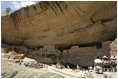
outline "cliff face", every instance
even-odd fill
[[[88,1],[90,2],[85,1],[75,2],[70,1],[66,2],[49,2],[45,1],[47,2],[41,2],[31,6],[23,8],[10,14],[11,15],[2,16],[2,42],[9,43],[7,44],[23,45],[33,48],[37,47],[41,47],[45,45],[55,45],[57,49],[58,48],[60,49],[64,48],[67,48],[74,45],[83,45],[100,43],[103,41],[110,40],[116,38],[117,32],[117,6],[117,2],[104,2]]]
[[[115,39],[110,45],[110,50],[111,48],[110,55],[114,57],[114,56],[117,57],[117,39]]]
[[[117,2],[113,1],[114,2],[108,1],[104,2],[104,1],[100,2],[92,1],[81,1],[75,2],[77,1],[71,2],[73,1],[63,2],[49,2],[45,1],[47,2],[41,2],[34,5],[28,7],[22,8],[20,10],[13,12],[9,15],[6,15],[2,16],[2,43],[12,44],[7,46],[3,44],[3,52],[8,52],[13,50],[18,53],[24,53],[28,52],[27,57],[32,58],[38,61],[45,63],[54,63],[61,62],[65,64],[71,64],[76,65],[89,66],[93,65],[93,62],[96,56],[100,56],[101,57],[105,55],[110,56],[110,46],[109,48],[110,42],[107,40],[112,40],[116,38],[117,34]],[[33,49],[24,48],[28,47]],[[22,45],[20,46],[15,46],[17,45]],[[106,42],[103,41],[108,41]]]
[[[109,46],[111,43],[111,41],[106,41],[108,42],[102,42],[102,48],[96,48],[96,46],[87,47],[83,47],[73,46],[69,49],[68,49],[61,51],[55,48],[55,46],[50,45],[46,45],[42,48],[38,49],[37,48],[33,49],[28,49],[23,46],[16,46],[2,45],[3,49],[2,47],[2,52],[6,52],[8,53],[10,51],[15,51],[17,53],[22,54],[27,53],[26,57],[34,59],[39,62],[50,64],[60,62],[66,66],[67,64],[71,66],[69,67],[73,67],[74,65],[85,66],[93,66],[93,62],[96,57],[99,56],[102,58],[105,55],[109,57],[110,57],[110,50]]]

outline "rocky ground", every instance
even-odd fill
[[[61,76],[56,74],[43,69],[38,69],[26,67],[23,65],[18,65],[17,63],[6,61],[2,59],[1,68],[1,77],[4,78],[64,78]]]
[[[65,68],[67,69],[58,69],[54,66],[56,65],[49,66],[49,64],[47,69],[45,68],[39,69],[27,67],[24,66],[23,63],[21,65],[17,65],[19,64],[14,62],[8,61],[8,59],[2,58],[1,69],[2,73],[1,71],[1,77],[4,78],[81,78],[81,71],[82,73],[81,69],[79,72],[74,71],[76,70],[70,69]],[[103,74],[96,74],[93,70],[92,72],[88,71],[84,71],[86,74],[85,78],[106,78],[104,77],[111,78],[116,78],[117,76],[117,72],[103,72]]]

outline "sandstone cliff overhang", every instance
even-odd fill
[[[45,2],[40,2],[30,6],[22,8],[21,9],[14,12],[9,15],[4,16],[0,17],[2,18],[1,22],[2,26],[2,42],[4,43],[16,45],[22,45],[33,48],[37,47],[41,47],[45,45],[55,45],[57,49],[68,48],[74,45],[84,46],[85,45],[95,45],[100,43],[104,41],[115,39],[117,35],[117,2],[115,1],[76,1],[53,1],[49,2],[47,1],[43,1]]]

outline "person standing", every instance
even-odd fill
[[[86,77],[86,75],[84,71],[81,72],[81,77],[84,78]]]

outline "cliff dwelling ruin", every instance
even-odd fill
[[[79,65],[82,66],[93,66],[93,62],[97,55],[101,57],[105,55],[109,57],[112,55],[117,57],[117,49],[116,51],[117,45],[117,2],[115,1],[98,1],[100,2],[94,1],[44,1],[40,1],[42,2],[38,2],[35,4],[30,6],[24,7],[16,11],[12,12],[8,14],[2,13],[1,20],[1,32],[2,52],[10,53],[9,52],[9,51],[13,51],[17,53],[22,54],[26,53],[26,57],[31,58],[43,63],[54,64],[58,63],[56,62],[61,62],[65,64]]]

